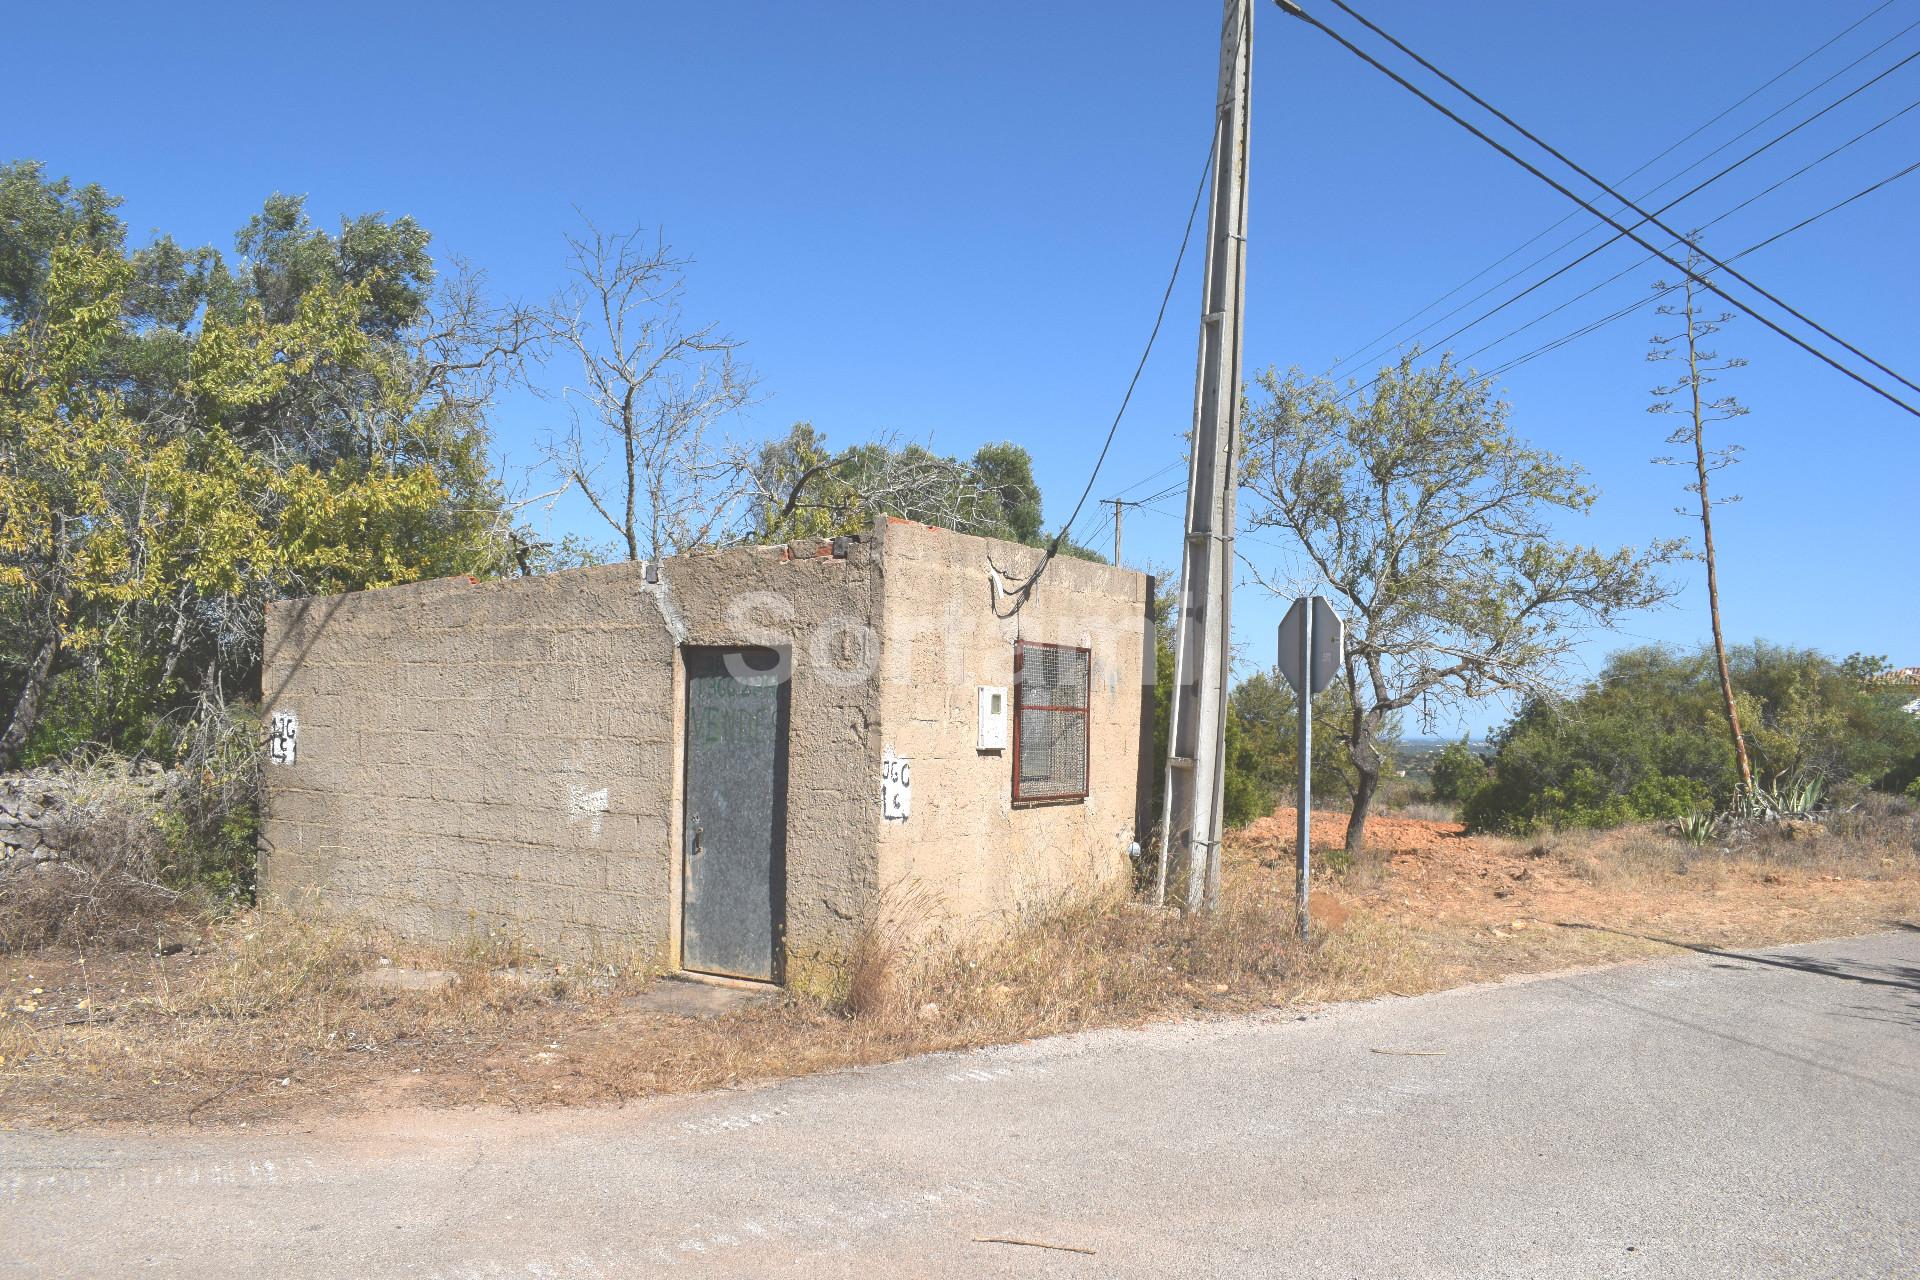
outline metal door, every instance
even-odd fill
[[[788,735],[788,683],[781,677],[781,656],[771,648],[686,649],[687,728],[684,802],[682,964],[688,970],[767,981],[776,980],[785,895],[784,856]]]

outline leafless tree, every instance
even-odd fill
[[[552,335],[551,318],[543,308],[524,303],[496,303],[487,296],[485,273],[455,257],[437,291],[431,309],[418,327],[406,334],[413,404],[431,403],[475,414],[484,409],[502,387],[528,383],[529,366],[547,353]]]
[[[1682,320],[1684,327],[1674,334],[1654,337],[1649,362],[1686,361],[1686,373],[1672,384],[1654,388],[1650,413],[1679,415],[1683,422],[1666,438],[1669,445],[1690,446],[1691,456],[1654,458],[1656,465],[1691,465],[1695,478],[1685,488],[1698,499],[1713,644],[1730,737],[1743,790],[1752,790],[1751,764],[1741,724],[1723,634],[1719,598],[1718,568],[1712,519],[1713,505],[1740,501],[1738,495],[1711,497],[1709,475],[1736,463],[1742,448],[1737,443],[1709,451],[1705,442],[1706,426],[1743,416],[1749,411],[1730,395],[1710,400],[1702,394],[1718,373],[1742,367],[1748,362],[1738,357],[1724,358],[1700,345],[1733,317],[1729,311],[1710,318],[1698,313],[1699,295],[1707,288],[1703,278],[1694,273],[1705,265],[1698,252],[1689,253],[1687,277],[1678,285],[1661,282],[1653,286],[1663,294],[1683,290],[1683,304],[1660,306],[1659,314]],[[1693,516],[1685,507],[1676,509],[1682,516]],[[1676,407],[1675,398],[1683,396],[1686,403]]]
[[[544,441],[542,456],[567,484],[577,487],[614,532],[627,559],[654,559],[717,542],[729,526],[745,493],[741,468],[720,437],[720,423],[753,401],[755,377],[735,356],[742,344],[710,324],[690,326],[682,315],[686,260],[660,240],[646,241],[641,231],[608,234],[589,222],[582,233],[568,237],[570,283],[552,311],[551,334],[580,361],[580,382],[564,390],[573,417],[567,430]]]

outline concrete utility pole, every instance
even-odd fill
[[[1114,508],[1113,563],[1116,567],[1122,566],[1122,528],[1124,508],[1129,505],[1137,505],[1118,498],[1101,500]]]
[[[1166,789],[1156,901],[1165,902],[1169,859],[1178,857],[1186,873],[1186,909],[1210,908],[1218,901],[1224,781],[1224,740],[1229,648],[1229,603],[1232,584],[1244,304],[1253,0],[1225,0],[1193,436],[1191,451]]]

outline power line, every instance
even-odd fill
[[[1801,66],[1837,42],[1891,5],[1892,0],[1887,0],[1865,15],[1773,77],[1721,112],[1641,165],[1626,176],[1630,178],[1641,172],[1722,119]],[[1668,290],[1636,301],[1607,315],[1551,340],[1503,363],[1482,377],[1490,380],[1555,350],[1614,322],[1659,300]],[[1879,122],[1830,150],[1814,160],[1809,162],[1785,177],[1773,183],[1727,209],[1702,225],[1700,229],[1710,227],[1795,180],[1816,167],[1856,144],[1888,124],[1920,106],[1920,99],[1884,118]],[[1825,217],[1915,171],[1920,169],[1920,163],[1916,163],[1833,204],[1781,231],[1742,250],[1727,260],[1731,261],[1746,256],[1775,242]],[[1693,168],[1749,134],[1759,127],[1810,95],[1888,45],[1920,24],[1914,23],[1903,29],[1893,37],[1879,44],[1837,71],[1764,117],[1691,164],[1686,168]],[[1813,120],[1833,109],[1897,68],[1903,63],[1890,68],[1822,109],[1785,132],[1770,140],[1761,146],[1693,188],[1679,199],[1684,199],[1696,193],[1772,147]],[[1468,359],[1501,344],[1543,320],[1565,309],[1604,287],[1617,281],[1647,263],[1662,256],[1654,252],[1626,269],[1611,276],[1599,284],[1535,317],[1527,323],[1488,343],[1468,354]],[[1453,289],[1420,310],[1425,311],[1457,292],[1478,277],[1521,250],[1571,219],[1576,214],[1570,213],[1561,219],[1519,246],[1502,258]],[[1179,518],[1177,513],[1168,512],[1152,504],[1158,503],[1179,490],[1184,482],[1178,482],[1144,498],[1128,501],[1127,505],[1171,518]],[[1143,487],[1159,477],[1175,470],[1183,465],[1183,459],[1175,459],[1116,491],[1114,498],[1106,501],[1112,501]],[[1242,534],[1241,536],[1283,552],[1289,551],[1277,543],[1267,542],[1251,535]],[[1683,169],[1656,186],[1653,190],[1665,185],[1687,170]],[[1496,311],[1518,300],[1522,293],[1502,304]],[[1610,244],[1622,238],[1624,234],[1617,234],[1605,244]],[[1469,325],[1464,327],[1448,338],[1473,326]],[[1559,247],[1563,248],[1574,242],[1570,240]],[[1350,356],[1335,364],[1344,363],[1353,357]],[[1365,385],[1370,386],[1377,382],[1377,378]],[[1421,312],[1416,312],[1410,319],[1417,317]],[[1583,257],[1570,266],[1586,259]],[[1370,341],[1366,346],[1374,345]],[[1515,278],[1509,275],[1508,280]],[[1574,241],[1582,237],[1576,236]],[[1480,296],[1486,296],[1484,291]],[[1458,307],[1455,312],[1450,314],[1457,314]]]
[[[1631,314],[1677,290],[1680,286],[1669,286],[1648,297],[1640,299],[1505,362],[1481,375],[1482,380],[1490,380]],[[1915,163],[1740,251],[1735,257],[1744,257],[1763,248],[1920,169],[1920,161]]]
[[[1187,464],[1187,458],[1177,458],[1143,477],[1123,487],[1102,501],[1103,506],[1117,503],[1135,507],[1159,501],[1185,488],[1187,483],[1186,479],[1180,479],[1141,499],[1125,499],[1125,495],[1141,488],[1154,480]]]
[[[1297,558],[1300,553],[1298,547],[1291,547],[1247,533],[1243,530],[1236,530],[1235,541],[1250,541],[1273,549]],[[1176,520],[1184,520],[1184,512],[1170,511],[1158,506],[1142,506],[1138,510]]]
[[[1713,282],[1704,280],[1631,229],[1626,227],[1449,108],[1300,7],[1294,0],[1275,0],[1284,11],[1308,23],[1470,133],[1601,220],[1673,266],[1700,281],[1701,285],[1777,334],[1916,417],[1920,417],[1920,410],[1790,331]]]
[[[1871,185],[1835,204],[1749,247],[1738,256],[1749,254],[1803,228],[1837,210],[1898,180],[1920,169],[1920,162],[1916,162]]]
[[[1175,260],[1147,340],[1084,488],[1072,512],[1051,541],[1031,574],[1009,593],[1024,597],[1037,582],[1076,522],[1095,483],[1162,327],[1167,308],[1179,276],[1200,206],[1208,187],[1208,179],[1214,160],[1213,142],[1210,138],[1207,155]]]
[[[1121,535],[1124,511],[1128,508],[1144,509],[1179,492],[1186,487],[1186,481],[1179,481],[1143,498],[1137,499],[1128,499],[1116,496],[1100,500],[1103,507],[1112,507],[1114,520],[1113,541],[1114,546],[1113,563],[1117,566],[1121,565]]]
[[[1792,173],[1725,210],[1694,230],[1695,235],[1713,226],[1798,178],[1920,106],[1920,98],[1904,107]],[[1501,336],[1459,358],[1465,361],[1503,343],[1536,324],[1632,273],[1654,259],[1650,256],[1641,259]],[[1818,217],[1858,198],[1863,192],[1827,209]],[[1727,261],[1753,252],[1750,247]],[[1877,190],[1881,183],[1867,190]]]
[[[1684,243],[1689,250],[1831,340],[1914,391],[1920,392],[1920,386],[1740,273],[1692,239],[1661,221],[1657,215],[1648,213],[1596,175],[1353,8],[1346,0],[1332,0],[1332,3],[1517,132],[1642,218],[1642,224],[1647,222]],[[1883,72],[1882,77],[1920,56],[1919,50]]]
[[[1635,177],[1766,90],[1889,7],[1894,0],[1884,0],[1880,5],[1701,125],[1625,175],[1622,181]],[[1474,282],[1577,216],[1571,211],[1485,267],[1336,361],[1326,372],[1329,376]],[[1920,25],[1914,22],[1706,153],[1645,191],[1644,199],[1716,155]],[[1592,232],[1584,230],[1431,323],[1437,325],[1479,299]]]
[[[1679,288],[1671,286],[1631,303],[1517,356],[1478,376],[1487,382],[1648,306]],[[1728,261],[1748,256],[1920,170],[1920,160],[1737,252]],[[1538,316],[1517,329],[1463,357],[1467,360],[1505,341],[1653,260],[1652,254],[1583,293]],[[1173,519],[1183,517],[1156,505],[1179,491],[1180,483],[1141,499],[1126,501],[1128,507]],[[1779,182],[1718,215],[1713,221],[1720,221],[1851,144],[1845,144]],[[1293,555],[1295,550],[1241,531],[1235,536]],[[1130,492],[1180,464],[1176,460],[1121,490]],[[1920,105],[1918,101],[1897,115]]]
[[[1900,68],[1920,56],[1917,50],[1769,140],[1747,154],[1663,205],[1655,213],[1664,213],[1726,176]],[[1622,228],[1618,233],[1596,245],[1448,333],[1432,345],[1443,347],[1463,333],[1580,265],[1630,234]],[[1583,237],[1576,236],[1485,290],[1441,318],[1446,319],[1524,273],[1528,269]],[[1358,389],[1363,391],[1378,381],[1377,375]],[[1558,188],[1571,198],[1578,199],[1564,188]],[[1481,134],[1491,145],[1499,146]],[[1646,248],[1645,242],[1633,237]],[[1608,219],[1609,225],[1620,225]]]
[[[1184,489],[1187,483],[1183,480],[1140,499],[1128,499],[1117,496],[1101,499],[1098,507],[1089,510],[1082,520],[1076,523],[1076,527],[1068,532],[1065,542],[1083,546],[1091,546],[1096,526],[1104,520],[1104,513],[1098,508],[1116,505],[1126,508],[1139,508],[1149,503],[1157,502]]]
[[[1186,483],[1184,480],[1168,486],[1147,497],[1132,502],[1128,505],[1142,505],[1157,502],[1180,492],[1186,488]]]
[[[1187,465],[1187,459],[1183,457],[1175,459],[1138,480],[1118,490],[1114,496],[1121,496],[1141,487],[1160,476],[1171,472]]]
[[[1581,337],[1598,330],[1654,302],[1676,290],[1680,286],[1670,286],[1648,297],[1642,298],[1599,319],[1503,363],[1480,377],[1490,380]],[[1734,258],[1744,257],[1804,228],[1872,193],[1920,170],[1919,160],[1891,175],[1740,251]]]

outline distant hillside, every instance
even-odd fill
[[[1456,738],[1434,737],[1409,737],[1403,739],[1395,755],[1395,768],[1402,777],[1424,783],[1430,779],[1433,762],[1444,748],[1460,740]],[[1487,741],[1468,741],[1469,749],[1483,758],[1492,758],[1494,748]]]

